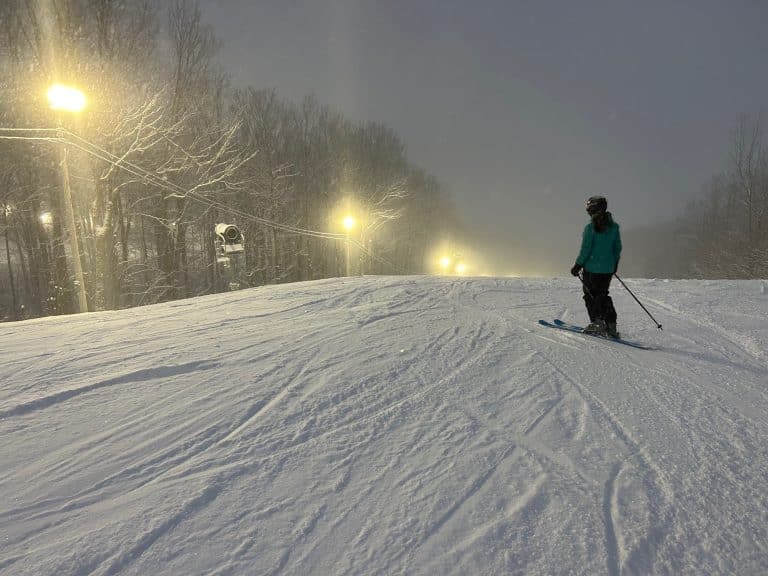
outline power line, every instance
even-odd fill
[[[282,231],[328,239],[344,239],[345,235],[305,229],[290,225],[277,222],[230,207],[221,202],[210,199],[195,192],[187,190],[154,174],[139,166],[119,157],[78,135],[66,130],[67,134],[86,144],[102,154],[112,158],[111,160],[102,156],[97,157],[120,168],[127,166],[144,175],[156,186],[177,194],[185,198],[191,198],[210,207],[217,207],[230,212]],[[90,152],[81,146],[71,143],[84,151]]]
[[[37,140],[43,140],[51,142],[63,142],[144,180],[157,187],[186,198],[191,198],[206,205],[219,208],[282,231],[322,238],[340,240],[346,239],[346,235],[305,229],[290,225],[277,222],[242,211],[183,188],[147,170],[108,151],[80,136],[64,128],[0,128],[0,139]],[[21,132],[52,132],[57,133],[57,137],[7,136],[2,135],[2,131]],[[83,142],[85,146],[61,136],[62,134]]]
[[[78,135],[68,130],[64,130],[68,135],[81,141],[104,154],[113,158],[112,162],[102,156],[97,156],[118,167],[129,166],[143,173],[152,180],[155,185],[179,194],[186,198],[191,198],[210,207],[218,208],[247,219],[255,221],[277,230],[288,233],[325,239],[349,242],[354,245],[365,255],[402,273],[407,272],[393,263],[377,255],[373,254],[361,243],[345,234],[331,233],[305,229],[269,220],[229,206],[221,202],[207,198],[191,191],[187,191],[177,185],[162,179],[141,167],[120,158],[106,150]],[[84,148],[73,143],[77,147],[87,152]]]
[[[192,199],[211,208],[217,208],[246,219],[254,221],[282,232],[329,240],[344,241],[356,246],[360,252],[373,260],[389,266],[396,271],[405,273],[406,271],[393,263],[371,252],[361,243],[345,234],[334,233],[311,230],[277,222],[257,216],[188,190],[149,171],[144,168],[114,154],[66,128],[10,128],[0,127],[0,139],[58,142],[70,145],[90,155],[146,181],[152,185],[183,197]],[[52,133],[56,136],[26,136],[6,135],[2,132],[19,133]]]

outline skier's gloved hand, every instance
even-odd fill
[[[571,269],[570,271],[573,276],[578,276],[580,271],[581,271],[582,267],[580,264],[576,263]]]

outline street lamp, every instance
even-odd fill
[[[343,222],[343,226],[348,233],[353,229],[354,229],[356,225],[356,221],[354,217],[350,215],[348,215],[344,218]]]
[[[343,218],[342,224],[346,232],[346,276],[350,276],[351,266],[351,245],[350,234],[352,230],[356,227],[357,223],[355,218],[352,215],[348,215]]]
[[[64,142],[60,142],[59,147],[60,170],[62,199],[62,206],[72,254],[73,269],[78,297],[79,312],[88,312],[84,276],[81,261],[70,186],[67,158],[67,149]],[[60,112],[78,113],[84,109],[86,104],[86,97],[79,89],[55,83],[48,91],[48,98],[51,109]]]
[[[57,110],[76,113],[80,112],[86,107],[86,99],[84,93],[76,88],[59,84],[55,84],[48,89],[48,98],[50,105],[53,110]]]

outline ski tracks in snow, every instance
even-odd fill
[[[224,295],[200,300],[199,326],[185,320],[193,307],[173,303],[151,332],[134,338],[124,361],[107,346],[45,356],[39,349],[24,357],[41,359],[39,367],[20,367],[20,387],[2,389],[0,427],[17,447],[0,481],[14,487],[14,500],[0,511],[0,524],[13,527],[0,560],[0,572],[52,574],[342,574],[597,573],[624,574],[739,572],[734,550],[746,551],[750,569],[765,565],[765,475],[766,450],[760,440],[765,432],[764,356],[757,354],[761,341],[731,328],[717,330],[702,311],[668,324],[689,326],[695,337],[665,331],[655,352],[624,349],[566,334],[541,333],[536,319],[569,316],[568,301],[581,302],[573,283],[526,280],[390,278],[346,280],[229,294],[225,318],[219,313]],[[84,321],[83,338],[114,323],[136,325],[141,310]],[[37,388],[33,376],[70,359],[81,378],[64,371]],[[658,298],[649,302],[656,308],[677,315]],[[540,298],[545,287],[553,302]]]
[[[589,351],[590,364],[600,366],[600,371],[592,376],[569,354],[552,346],[554,366],[565,366],[561,376],[575,385],[594,408],[596,415],[603,414],[618,438],[628,447],[627,455],[615,462],[605,483],[603,502],[607,568],[609,574],[690,573],[739,572],[739,562],[727,551],[739,547],[748,566],[764,566],[768,561],[765,526],[750,511],[755,504],[764,500],[759,487],[765,488],[767,451],[758,438],[766,431],[765,412],[751,407],[765,407],[768,372],[754,336],[745,337],[742,331],[720,327],[699,312],[684,314],[678,306],[669,306],[659,300],[646,299],[652,306],[674,317],[664,319],[666,331],[655,335],[661,344],[654,354],[623,350],[584,341],[581,348]],[[614,383],[605,382],[601,375],[606,373],[621,375]],[[680,358],[695,358],[697,362],[686,362]]]
[[[630,573],[651,573],[659,547],[670,527],[673,505],[673,493],[663,471],[642,443],[635,439],[631,431],[594,391],[589,384],[590,375],[582,369],[578,371],[579,377],[571,376],[561,368],[562,362],[545,358],[556,375],[580,395],[589,407],[591,421],[604,435],[607,431],[623,445],[615,448],[620,459],[612,464],[603,483],[600,505],[605,536],[605,555],[608,574],[618,576],[624,569]],[[626,497],[636,505],[642,500],[644,509],[634,511],[634,518],[622,528],[622,515],[626,512],[619,505],[619,481],[623,476],[631,480],[624,487],[632,493]],[[606,455],[607,461],[592,473],[605,474],[603,466],[610,461],[612,455]],[[590,468],[598,464],[600,460],[589,462]],[[633,554],[637,549],[642,549],[642,554]]]

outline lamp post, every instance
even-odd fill
[[[80,313],[88,311],[84,277],[80,256],[80,252],[71,193],[67,159],[67,149],[63,141],[58,145],[62,199],[62,207],[65,225],[72,255],[74,279],[78,296],[78,305]],[[59,84],[55,84],[48,90],[48,99],[52,110],[60,112],[78,113],[85,108],[86,102],[84,94],[77,89]]]
[[[350,234],[352,230],[356,227],[356,222],[355,218],[351,214],[344,217],[342,224],[346,232],[346,276],[351,276],[351,243]]]

